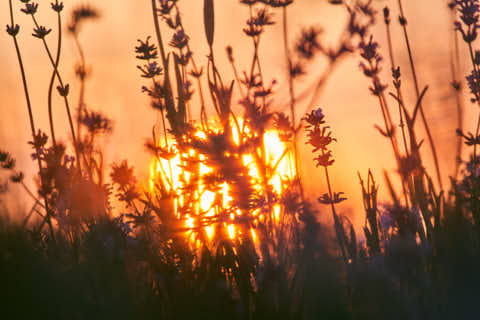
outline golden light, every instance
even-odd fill
[[[181,154],[174,146],[174,141],[169,141],[175,151],[175,155],[169,159],[155,158],[151,160],[149,183],[150,192],[154,193],[156,184],[161,183],[173,196],[175,216],[180,222],[185,233],[197,247],[200,240],[212,242],[217,235],[224,235],[232,240],[241,237],[249,237],[255,244],[260,240],[256,229],[259,224],[268,221],[278,224],[284,211],[281,204],[276,203],[271,206],[270,212],[257,208],[250,210],[241,210],[232,206],[234,201],[231,187],[226,181],[220,184],[216,190],[210,190],[203,179],[215,173],[215,169],[208,165],[208,156],[204,154],[196,154],[195,150],[191,149]],[[285,184],[293,181],[295,177],[294,155],[291,142],[282,141],[280,134],[276,130],[272,129],[264,132],[261,138],[261,148],[244,152],[239,156],[254,190],[260,193],[265,192],[265,182],[279,200],[285,190]],[[233,143],[239,147],[241,140],[240,126],[244,134],[250,134],[251,130],[241,119],[237,119],[238,127],[232,123],[231,127]],[[184,159],[188,156],[198,159],[198,179],[190,181],[192,174],[185,167]],[[182,215],[181,210],[190,199],[186,199],[185,189],[187,185],[191,187],[193,182],[195,188],[193,192],[195,205],[191,206],[190,213]],[[206,140],[208,133],[197,127],[196,137],[202,140]],[[245,221],[249,221],[247,230],[239,225]],[[268,172],[262,180],[261,173],[266,167]],[[263,158],[259,163],[259,153]]]

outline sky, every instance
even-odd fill
[[[104,149],[108,162],[126,159],[135,164],[137,175],[142,179],[146,178],[149,160],[142,143],[150,136],[157,115],[140,89],[145,83],[137,71],[134,48],[138,40],[154,33],[150,1],[116,0],[91,1],[101,14],[101,18],[82,27],[80,36],[91,75],[86,86],[86,102],[90,108],[101,111],[114,120],[114,133],[104,140]],[[333,148],[335,163],[331,169],[335,191],[344,191],[348,199],[340,205],[340,211],[350,217],[355,224],[363,223],[362,201],[357,172],[365,177],[370,167],[380,187],[379,192],[385,199],[386,189],[383,177],[383,169],[394,175],[394,160],[389,143],[375,130],[374,125],[383,123],[376,99],[368,91],[369,86],[359,68],[360,56],[354,54],[345,59],[332,75],[324,91],[315,104],[322,107],[333,132],[338,141]],[[441,160],[444,184],[448,185],[448,175],[452,174],[455,155],[455,107],[449,85],[451,81],[449,58],[452,28],[445,1],[432,0],[408,1],[404,5],[420,86],[429,85],[424,107],[434,134]],[[34,165],[29,156],[31,152],[27,143],[30,139],[27,111],[15,50],[11,38],[2,30],[0,37],[0,148],[9,150],[17,159],[17,166],[25,172],[27,184],[33,186]],[[251,42],[241,32],[249,10],[235,0],[215,0],[215,36],[214,49],[221,73],[233,80],[233,75],[226,58],[225,48],[228,44],[233,47],[238,70],[245,70],[251,58]],[[21,27],[19,41],[26,68],[28,83],[32,98],[35,120],[45,132],[48,128],[46,92],[52,69],[39,39],[31,37],[32,20],[20,11],[20,1],[14,1],[16,21]],[[345,23],[345,12],[339,7],[333,7],[320,0],[298,0],[289,8],[290,40],[294,41],[303,27],[314,25],[324,28],[322,39],[327,43],[334,44]],[[274,19],[279,22],[267,30],[261,43],[260,56],[266,78],[277,80],[275,104],[271,107],[276,111],[288,111],[282,108],[288,96],[280,18],[278,11]],[[189,35],[196,60],[200,64],[206,64],[208,51],[203,28],[203,0],[181,0],[179,4],[186,30]],[[378,11],[388,4],[392,11],[392,29],[395,57],[402,67],[403,81],[409,103],[415,103],[407,54],[400,28],[396,22],[398,14],[397,2],[392,0],[373,2]],[[312,200],[327,191],[322,171],[314,167],[310,148],[305,146],[300,149],[300,160],[307,194]],[[71,102],[78,100],[78,83],[74,76],[74,67],[79,58],[71,37],[65,34],[60,69],[65,81],[72,86]],[[57,33],[56,18],[47,1],[40,2],[38,19],[40,23],[53,29],[47,40],[54,49]],[[68,140],[66,114],[62,102],[56,98],[54,117],[64,141]],[[379,14],[379,23],[373,30],[373,36],[379,43],[382,54],[387,57],[387,46],[384,26]],[[304,79],[304,84],[312,83],[325,67],[322,61],[315,61],[311,67],[311,74]],[[474,107],[466,101],[465,128],[474,127]],[[9,23],[8,1],[1,1],[0,6],[0,26]],[[64,25],[72,8],[88,1],[66,1]],[[389,67],[386,63],[382,74],[384,81],[390,83]],[[465,51],[461,49],[463,72],[468,69]],[[427,167],[433,176],[431,160],[427,155]],[[26,201],[15,204],[27,208]],[[307,111],[299,107],[298,116]],[[12,192],[21,194],[21,190],[13,189]],[[420,130],[420,138],[426,138]]]

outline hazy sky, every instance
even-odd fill
[[[137,40],[153,34],[150,1],[118,0],[91,1],[101,13],[101,19],[84,27],[81,32],[81,39],[92,74],[87,85],[86,101],[90,108],[102,111],[114,120],[114,134],[104,143],[108,161],[130,159],[136,166],[136,173],[141,177],[147,175],[148,157],[143,147],[144,140],[150,136],[156,115],[139,88],[145,83],[139,76],[133,50]],[[336,191],[344,191],[349,199],[341,205],[342,211],[350,214],[356,222],[362,222],[361,193],[358,183],[357,170],[364,175],[371,167],[377,180],[381,184],[380,191],[385,192],[382,169],[392,170],[394,163],[389,143],[374,130],[374,125],[382,123],[379,107],[358,67],[359,57],[354,55],[343,62],[333,75],[317,104],[321,106],[338,142],[333,149],[336,161],[331,171]],[[454,153],[455,106],[450,96],[449,84],[450,80],[449,55],[451,28],[444,0],[408,0],[404,2],[421,87],[429,83],[430,88],[425,100],[425,107],[441,153],[445,185],[453,167]],[[14,48],[11,38],[3,30],[0,34],[0,147],[9,150],[18,158],[18,167],[26,170],[27,182],[31,183],[33,166],[29,156],[30,151],[26,142],[30,139],[26,105]],[[32,20],[19,11],[20,1],[15,1],[17,22],[21,25],[19,40],[26,68],[36,121],[39,127],[47,132],[47,91],[51,68],[40,41],[31,36]],[[215,0],[216,13],[215,50],[220,67],[226,78],[234,78],[225,56],[225,46],[233,46],[238,69],[244,70],[251,58],[251,42],[241,33],[248,9],[234,0]],[[291,6],[289,17],[291,26],[290,39],[295,39],[301,27],[314,24],[325,28],[324,39],[329,43],[334,43],[345,22],[343,9],[330,7],[320,0],[298,0]],[[280,100],[288,97],[285,80],[285,63],[280,24],[267,30],[261,45],[261,59],[267,79],[277,79],[277,104],[282,104]],[[203,65],[206,61],[207,48],[203,31],[202,0],[183,0],[179,2],[197,62]],[[400,28],[396,22],[397,10],[396,1],[375,1],[377,9],[389,4],[392,9],[395,54],[402,67],[405,87],[411,90],[409,66]],[[324,178],[321,171],[314,168],[309,148],[302,148],[301,163],[306,177],[305,182],[309,195],[313,198],[325,192]],[[60,69],[66,82],[72,84],[71,102],[75,104],[78,85],[72,71],[78,58],[71,38],[66,35]],[[57,34],[56,19],[47,1],[42,1],[39,8],[39,22],[53,29],[47,39],[54,49]],[[55,100],[55,122],[63,124],[62,137],[68,139],[65,110],[61,101]],[[379,15],[379,23],[373,34],[380,43],[382,53],[386,56],[385,30]],[[8,0],[0,2],[0,24],[4,26],[9,22]],[[320,61],[312,66],[312,77],[304,79],[308,82],[321,73],[324,66]],[[66,1],[66,18],[74,5],[87,1]],[[385,65],[384,79],[390,83],[389,66]],[[466,127],[472,128],[473,117],[467,116]],[[279,11],[275,19],[281,20]],[[467,109],[474,109],[468,103]]]

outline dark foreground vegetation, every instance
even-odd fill
[[[421,100],[429,91],[418,83],[401,0],[394,18],[388,7],[377,14],[374,2],[330,0],[330,4],[344,7],[348,19],[337,46],[325,47],[316,28],[305,29],[292,47],[288,41],[288,9],[294,0],[242,0],[239,5],[250,7],[244,34],[253,40],[252,64],[238,72],[232,47],[226,49],[233,72],[221,75],[215,63],[214,40],[214,1],[204,0],[203,23],[210,54],[203,68],[192,53],[176,0],[151,0],[155,35],[140,42],[135,49],[141,74],[148,83],[142,90],[149,95],[160,118],[146,147],[155,160],[169,162],[179,154],[184,172],[180,176],[181,188],[174,189],[173,176],[153,179],[149,188],[142,188],[127,161],[112,164],[108,180],[104,175],[105,167],[99,137],[112,131],[111,121],[101,113],[88,109],[83,89],[88,76],[85,59],[78,35],[82,23],[100,16],[91,6],[74,8],[66,29],[77,45],[81,59],[76,69],[80,100],[74,111],[69,100],[70,85],[63,81],[59,67],[62,33],[58,34],[58,47],[54,51],[45,40],[51,31],[37,22],[38,3],[9,0],[11,22],[6,26],[17,53],[26,98],[32,136],[33,159],[38,165],[38,189],[31,192],[10,153],[0,150],[0,164],[10,183],[20,184],[35,203],[22,222],[9,220],[7,211],[0,216],[0,314],[3,319],[472,319],[480,317],[480,169],[478,155],[480,120],[473,134],[463,128],[464,96],[471,98],[471,107],[480,104],[480,52],[474,48],[480,23],[478,0],[459,0],[442,3],[450,9],[457,51],[463,43],[469,55],[473,71],[466,77],[458,75],[459,53],[452,51],[452,95],[456,97],[458,125],[456,134],[458,164],[448,186],[443,186],[435,144]],[[393,150],[398,170],[384,175],[392,199],[384,205],[377,202],[378,185],[372,172],[359,181],[365,208],[365,225],[358,231],[339,211],[340,203],[345,199],[342,192],[335,192],[328,169],[334,163],[330,145],[336,141],[326,123],[327,108],[311,108],[336,65],[348,55],[361,59],[360,69],[370,82],[370,93],[376,97],[385,123],[377,127]],[[49,135],[36,128],[19,43],[17,36],[23,30],[14,20],[19,10],[32,17],[33,36],[41,41],[52,66],[47,109],[50,116]],[[272,23],[282,23],[288,75],[285,85],[290,94],[288,116],[274,105],[275,82],[268,81],[258,54],[260,40]],[[328,189],[313,206],[298,177],[297,144],[300,130],[305,130],[315,163],[327,182]],[[296,175],[283,177],[281,192],[275,191],[270,182],[279,164],[268,162],[262,137],[269,128],[275,128],[294,159]],[[391,44],[390,23],[400,23],[410,59],[416,101],[404,99],[401,68],[396,65]],[[70,146],[57,141],[52,113],[52,94],[62,96],[71,133]],[[228,184],[233,199],[229,202],[215,198],[208,212],[199,211],[199,183],[217,194]],[[294,90],[305,73],[318,74],[309,67],[313,59],[324,59],[327,66],[305,93]],[[383,59],[370,29],[378,21],[384,23],[388,37],[389,59]],[[259,172],[257,180],[251,179],[241,157],[248,153]],[[62,30],[63,4],[55,0],[50,6],[58,18],[58,30]],[[434,159],[433,179],[422,163],[425,153]],[[312,110],[299,121],[295,109],[302,103]],[[232,222],[240,232],[234,237],[228,235],[222,226]],[[318,214],[332,214],[332,226],[318,223]],[[391,85],[381,78],[380,67],[391,69]],[[210,239],[204,228],[214,226],[216,234]],[[200,164],[216,169],[201,175]],[[416,130],[419,126],[426,135],[424,140]],[[8,195],[6,182],[1,190]],[[463,92],[465,82],[470,92]],[[216,117],[215,129],[210,123]]]

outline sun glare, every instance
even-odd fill
[[[249,237],[254,243],[258,243],[258,234],[255,230],[259,223],[264,223],[267,217],[276,224],[280,221],[282,213],[282,206],[277,203],[272,206],[270,212],[256,208],[251,210],[241,210],[231,205],[234,201],[230,184],[222,182],[216,190],[209,190],[204,180],[207,176],[213,174],[215,169],[207,165],[207,155],[201,154],[197,155],[199,160],[198,170],[199,178],[194,184],[195,203],[193,212],[182,215],[181,210],[185,203],[185,188],[192,185],[191,180],[192,174],[184,169],[185,164],[182,160],[182,155],[177,151],[174,157],[169,159],[157,158],[152,159],[150,167],[149,188],[151,193],[155,193],[156,186],[159,182],[165,187],[166,191],[173,194],[175,217],[180,220],[183,227],[183,231],[194,243],[201,239],[205,241],[213,241],[217,235],[223,235],[233,240],[239,237]],[[251,150],[241,154],[241,162],[245,169],[255,191],[261,193],[268,187],[279,200],[285,190],[285,182],[292,182],[295,177],[294,155],[288,142],[282,141],[278,132],[273,129],[264,132],[262,139],[262,150]],[[236,126],[232,125],[232,139],[236,147],[240,145],[240,133]],[[260,175],[262,162],[268,169],[267,186],[263,185],[262,179]],[[203,140],[207,137],[208,133],[198,128],[195,136]],[[238,119],[243,132],[251,132],[249,128]],[[187,152],[190,157],[195,156],[195,150],[191,149]],[[241,226],[245,221],[249,221],[247,230]],[[262,161],[258,161],[259,154],[263,156]]]

